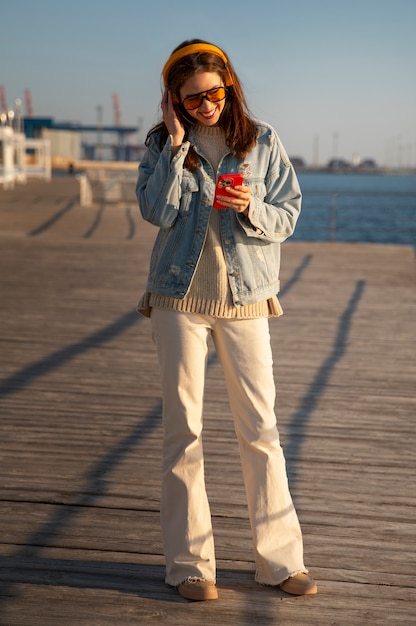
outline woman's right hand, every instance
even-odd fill
[[[184,128],[177,115],[174,107],[171,92],[166,88],[163,95],[161,106],[163,115],[163,120],[167,128],[170,135],[172,135],[173,139],[172,147],[179,147],[183,142],[185,132]]]

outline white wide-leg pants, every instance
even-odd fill
[[[175,586],[190,576],[216,580],[216,565],[210,509],[205,486],[202,440],[204,388],[208,354],[208,336],[212,336],[218,357],[222,365],[239,446],[256,562],[256,580],[261,584],[277,585],[291,575],[307,571],[303,562],[303,544],[300,526],[289,490],[284,456],[280,443],[274,410],[275,394],[269,328],[267,318],[242,320],[216,318],[209,316],[154,308],[151,317],[154,337],[160,362],[164,426],[161,511],[161,521],[166,563],[166,583]]]

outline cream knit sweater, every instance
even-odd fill
[[[149,316],[152,307],[162,308],[180,311],[199,313],[224,318],[237,318],[242,319],[275,316],[281,315],[283,312],[277,297],[248,305],[237,307],[233,304],[231,291],[229,286],[226,266],[221,243],[220,224],[220,211],[212,209],[210,216],[207,234],[201,256],[193,277],[190,288],[184,299],[177,299],[148,293],[144,294],[137,309],[145,315]],[[218,165],[226,149],[225,136],[221,128],[215,127],[198,126],[196,130],[197,138],[197,145],[210,161],[214,171],[217,171]]]

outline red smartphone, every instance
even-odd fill
[[[226,194],[228,188],[244,184],[244,176],[241,174],[228,174],[224,175],[220,175],[217,180],[215,191],[213,206],[215,209],[219,209],[226,208],[221,204],[217,201],[217,196]]]

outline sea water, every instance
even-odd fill
[[[301,172],[298,176],[303,195],[302,211],[292,240],[356,242],[366,242],[408,245],[416,245],[416,175],[357,174],[351,173],[346,174]]]

